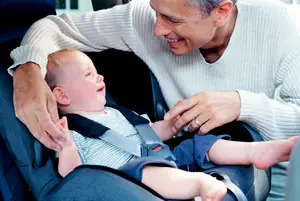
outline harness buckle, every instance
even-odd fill
[[[163,150],[165,146],[161,144],[157,143],[149,145],[145,144],[141,146],[141,156],[143,157],[148,156],[152,156],[153,154],[154,152],[154,154],[159,152],[159,151]]]

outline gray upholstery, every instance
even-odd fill
[[[300,199],[300,173],[299,169],[300,165],[300,140],[298,140],[297,144],[296,144],[292,153],[290,164],[288,171],[288,179],[287,190],[286,201],[299,201]]]

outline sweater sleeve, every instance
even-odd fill
[[[241,113],[239,120],[246,122],[254,126],[261,134],[265,140],[283,139],[300,134],[300,82],[299,78],[300,72],[300,47],[298,50],[284,57],[281,62],[276,75],[276,83],[278,86],[273,98],[272,100],[263,93],[258,93],[260,94],[240,90],[239,92],[241,99]]]
[[[134,9],[139,9],[140,5],[148,2],[146,1],[133,1],[130,3],[125,5],[115,6],[114,8],[80,14],[76,14],[70,15],[64,14],[60,16],[49,16],[38,21],[30,27],[22,41],[21,46],[15,49],[11,52],[11,56],[14,61],[13,65],[9,67],[8,71],[11,75],[14,71],[13,69],[19,65],[30,61],[39,65],[44,76],[46,73],[46,67],[48,55],[58,50],[65,48],[74,48],[83,51],[100,51],[111,48],[127,51],[133,51],[137,43],[134,37],[134,30],[132,22],[132,13],[134,13]]]

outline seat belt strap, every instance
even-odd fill
[[[113,108],[117,110],[122,113],[123,116],[134,126],[141,124],[149,124],[149,120],[148,120],[145,118],[124,107],[114,104],[107,104],[106,106]]]
[[[168,146],[164,144],[154,131],[149,124],[139,124],[141,125],[136,125],[135,127],[139,133],[145,144],[142,148],[142,152],[141,155],[144,156],[150,156],[162,158],[167,160],[174,161],[176,160],[176,158],[171,151]]]
[[[117,147],[136,156],[141,157],[141,152],[142,148],[141,145],[131,140],[117,132],[113,131],[99,123],[80,115],[76,114],[67,114],[66,116],[68,120],[68,125],[70,130],[73,130],[77,132],[86,137],[97,139],[100,139]]]
[[[237,201],[248,201],[247,197],[246,196],[240,188],[235,184],[234,184],[228,176],[228,175],[225,174],[220,172],[210,172],[208,174],[216,178],[217,180],[222,181],[237,199]]]
[[[113,145],[121,149],[138,157],[142,157],[142,151],[141,153],[142,147],[139,143],[138,143],[132,140],[131,140],[124,136],[119,133],[112,130],[107,130],[103,135],[99,137],[100,139]]]
[[[142,147],[142,156],[152,156],[175,161],[176,159],[175,157],[167,145],[165,145],[153,130],[151,126],[149,125],[149,121],[143,117],[135,113],[128,109],[115,104],[110,104],[112,105],[106,105],[113,108],[119,110],[122,114],[131,124],[135,126],[136,129],[140,135],[143,140],[144,143]]]
[[[141,145],[127,138],[119,133],[115,132],[104,126],[99,123],[77,114],[70,114],[66,115],[69,121],[69,128],[76,131],[84,136],[92,138],[99,138],[111,144],[136,156],[141,157],[151,156],[156,157],[163,159],[171,160],[175,161],[177,159],[175,157],[167,145],[165,145],[153,130],[149,124],[149,121],[146,119],[125,108],[115,105],[110,105],[108,106],[116,109],[120,111],[125,118],[132,124],[133,124],[141,137],[144,144]]]

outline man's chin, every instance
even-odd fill
[[[176,49],[170,48],[170,50],[174,55],[179,56],[183,56],[190,52],[190,51],[185,50],[181,49]]]

